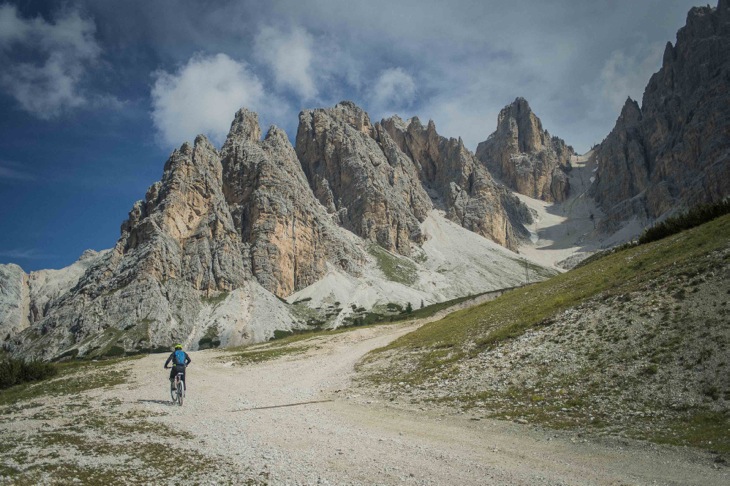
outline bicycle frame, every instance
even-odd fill
[[[178,403],[181,407],[183,403],[184,394],[183,373],[177,373],[174,378],[173,387],[171,390],[171,396],[173,403]]]

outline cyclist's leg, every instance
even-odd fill
[[[170,381],[170,388],[173,389],[174,387],[175,368],[175,366],[172,366],[170,373],[169,379]]]
[[[183,385],[185,392],[186,390],[186,370],[183,370],[182,377]]]

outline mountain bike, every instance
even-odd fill
[[[182,407],[183,398],[185,398],[185,386],[183,382],[183,373],[184,372],[180,371],[175,374],[175,377],[170,388],[170,396],[172,399],[172,404],[176,403]],[[164,368],[167,369],[167,366]]]
[[[173,404],[176,403],[180,406],[182,406],[185,392],[182,378],[184,373],[178,372],[175,376],[173,386],[170,391]]]

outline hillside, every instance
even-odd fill
[[[560,433],[500,420],[486,420],[451,409],[434,413],[418,404],[405,404],[402,410],[351,387],[355,364],[369,351],[384,346],[437,316],[412,322],[360,327],[292,337],[243,349],[193,351],[184,406],[172,405],[167,389],[167,371],[160,368],[167,354],[154,354],[119,360],[60,363],[58,376],[47,381],[20,385],[0,392],[0,484],[107,484],[111,475],[118,484],[158,484],[163,477],[168,483],[274,485],[346,484],[479,485],[487,484],[545,486],[560,484],[727,484],[728,469],[717,463],[717,454],[677,447],[646,447],[646,443],[623,440],[591,440],[570,432]]]
[[[369,355],[360,365],[362,387],[374,387],[380,395],[394,403],[420,403],[426,406],[460,408],[478,416],[503,418],[557,428],[579,429],[599,434],[621,435],[659,442],[691,445],[726,453],[730,450],[729,417],[730,383],[727,358],[730,341],[730,216],[724,216],[704,225],[649,244],[620,251],[549,280],[512,291],[494,301],[453,314],[416,331]]]

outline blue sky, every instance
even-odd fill
[[[519,95],[526,98],[547,129],[583,153],[609,133],[627,95],[639,100],[650,75],[660,67],[665,42],[672,41],[695,2],[676,0],[528,1],[430,0],[353,2],[340,0],[224,1],[159,0],[48,2],[0,2],[0,214],[0,263],[18,263],[26,271],[70,265],[87,248],[99,250],[113,246],[131,205],[159,178],[170,150],[203,132],[220,146],[236,110],[243,106],[258,112],[263,125],[276,124],[295,137],[298,113],[301,109],[330,106],[347,98],[367,109],[374,121],[394,113],[434,120],[441,135],[462,138],[472,150],[495,129],[498,111]]]

